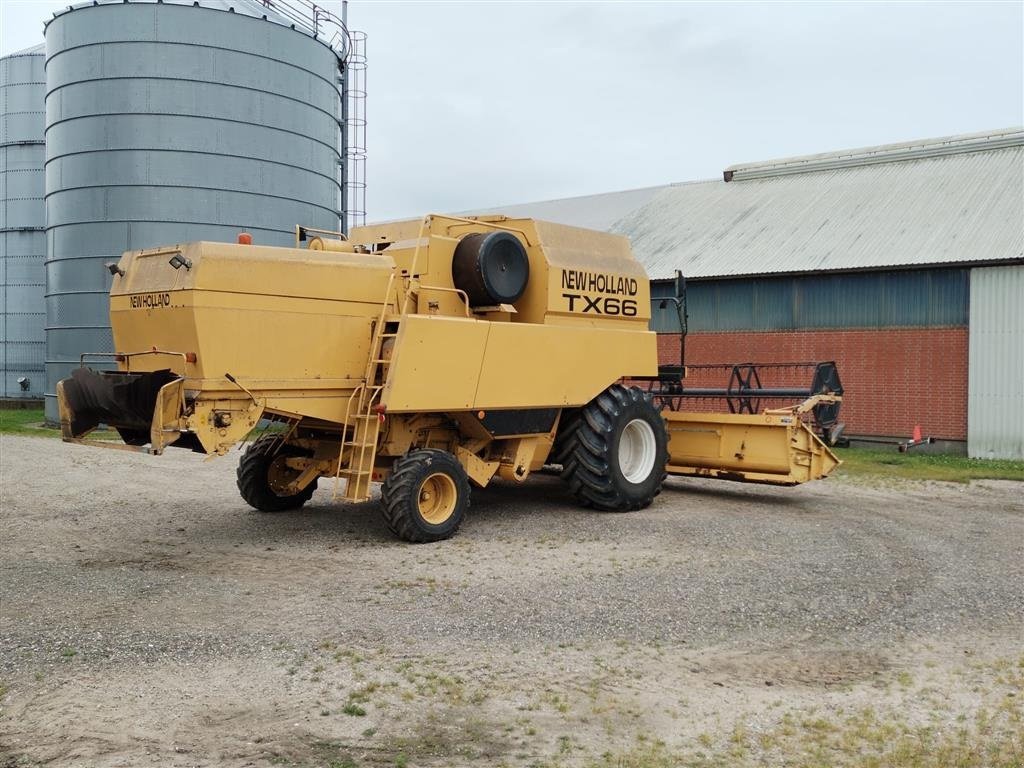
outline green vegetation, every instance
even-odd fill
[[[42,408],[16,408],[12,409],[0,409],[0,434],[61,438],[60,427],[52,427],[45,425],[45,414]],[[100,428],[89,434],[89,439],[112,440],[121,440],[114,430]],[[258,425],[245,439],[250,440],[264,434],[264,429]],[[271,424],[266,428],[266,432],[280,432],[285,429],[285,425]]]
[[[1003,479],[1024,481],[1024,461],[976,459],[946,454],[912,453],[900,453],[894,448],[888,450],[855,448],[835,450],[843,464],[837,471],[838,475],[853,477],[875,477],[920,480],[933,480],[953,482],[967,482],[978,479]]]
[[[45,414],[43,408],[33,409],[0,409],[0,434],[22,435],[27,436],[61,438],[61,433],[59,427],[50,427],[45,424]],[[88,434],[89,439],[120,441],[119,435],[113,430],[99,428]]]
[[[60,433],[58,429],[43,427],[44,417],[44,411],[41,407],[36,409],[0,409],[0,433],[9,434],[59,437]]]

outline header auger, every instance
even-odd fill
[[[650,394],[629,380],[658,375],[656,336],[648,330],[651,309],[648,278],[623,237],[527,219],[430,215],[424,219],[357,228],[346,241],[298,228],[296,248],[200,242],[129,252],[112,268],[111,311],[117,371],[81,369],[57,386],[64,440],[161,454],[169,446],[222,455],[261,426],[272,425],[248,445],[238,468],[238,489],[249,504],[265,513],[297,508],[310,499],[320,478],[334,479],[334,496],[356,502],[369,499],[373,482],[383,483],[381,505],[389,529],[408,542],[437,541],[455,534],[468,508],[470,483],[483,488],[496,476],[519,484],[547,463],[562,465],[562,475],[581,504],[601,510],[624,511],[647,507],[660,491],[666,472],[789,485],[825,476],[839,461],[801,421],[799,407],[754,414],[663,413]],[[101,423],[117,429],[125,444],[86,438]]]

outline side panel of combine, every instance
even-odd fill
[[[406,412],[472,409],[553,407],[585,404],[622,375],[622,370],[648,370],[656,358],[656,337],[651,333],[575,326],[498,323],[468,319],[420,316],[408,316],[402,322],[382,401],[390,412]]]

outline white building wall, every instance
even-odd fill
[[[968,452],[971,457],[982,458],[1024,459],[1024,265],[1013,266],[976,268],[971,271],[969,329],[968,436]]]

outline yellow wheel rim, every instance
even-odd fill
[[[454,480],[445,473],[435,473],[426,477],[420,487],[418,497],[418,509],[421,516],[427,523],[434,525],[442,524],[451,517],[456,507],[457,501],[457,490]]]
[[[268,468],[267,477],[268,484],[271,490],[278,496],[287,496],[287,486],[298,477],[300,471],[289,467],[286,462],[286,457],[278,454],[270,464]]]

